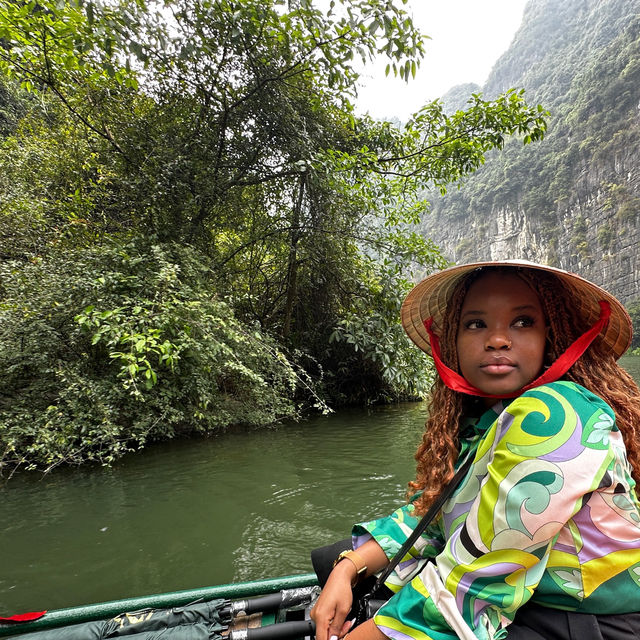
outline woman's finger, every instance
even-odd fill
[[[337,607],[334,617],[330,622],[328,630],[329,640],[337,640],[343,636],[348,631],[344,631],[344,627],[350,628],[350,622],[346,622],[345,620],[348,610],[342,611]]]
[[[335,610],[332,608],[326,609],[319,600],[310,613],[311,618],[316,622],[316,640],[328,640],[330,634],[329,629],[332,622],[335,616]]]
[[[345,622],[344,623],[340,632],[338,635],[339,638],[343,638],[353,627],[355,623],[356,619],[354,617],[353,619]]]

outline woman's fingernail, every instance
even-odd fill
[[[338,640],[338,636],[336,635],[332,635],[329,640]]]
[[[356,621],[356,618],[353,618],[350,622],[350,627],[353,627]]]

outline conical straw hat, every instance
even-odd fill
[[[520,260],[508,260],[491,262],[479,262],[463,265],[454,266],[428,276],[411,290],[401,307],[401,322],[410,339],[422,350],[431,355],[431,350],[428,335],[424,325],[426,319],[433,317],[434,330],[438,333],[442,324],[442,319],[449,300],[458,283],[470,273],[476,270],[490,267],[509,266],[549,272],[558,277],[573,295],[571,304],[575,306],[580,316],[584,318],[586,325],[591,326],[597,321],[600,315],[599,300],[606,300],[611,308],[611,316],[603,337],[605,344],[611,348],[617,360],[631,345],[632,325],[630,317],[623,305],[613,296],[602,288],[575,274],[556,268]]]

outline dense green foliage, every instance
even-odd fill
[[[54,255],[27,265],[6,262],[2,267],[3,303],[0,312],[0,357],[3,363],[3,394],[5,398],[3,417],[4,459],[23,457],[49,466],[64,462],[77,462],[84,458],[110,461],[131,447],[141,447],[147,440],[173,436],[187,430],[207,432],[230,423],[265,424],[297,414],[293,399],[296,387],[307,384],[307,375],[293,366],[274,340],[258,328],[239,323],[228,305],[205,292],[206,268],[195,259],[193,251],[168,244],[160,245],[140,241],[132,244],[84,248],[68,252],[64,259]]]
[[[0,455],[5,462],[39,466],[90,459],[106,462],[153,439],[191,432],[209,432],[233,423],[265,424],[338,402],[368,402],[425,395],[431,380],[425,357],[411,346],[398,324],[398,309],[413,276],[445,264],[434,246],[410,230],[428,206],[420,190],[427,183],[442,191],[481,165],[487,152],[517,133],[527,142],[543,138],[545,111],[526,105],[521,92],[510,90],[490,102],[475,94],[465,110],[447,115],[438,102],[424,106],[404,128],[354,115],[351,102],[357,77],[353,56],[366,61],[378,53],[389,57],[389,71],[409,80],[422,58],[422,39],[401,7],[388,0],[347,0],[323,13],[309,1],[195,0],[111,4],[53,0],[19,3],[0,0],[0,347],[4,365],[0,381]]]

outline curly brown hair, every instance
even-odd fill
[[[423,492],[414,502],[418,514],[423,514],[453,476],[459,452],[459,426],[464,418],[478,411],[478,399],[448,389],[437,376],[432,390],[425,430],[415,456],[417,462],[416,479],[409,483],[408,497],[419,491]],[[635,481],[640,484],[640,390],[631,376],[618,365],[613,354],[598,337],[576,363],[568,371],[563,378],[580,384],[606,401],[615,413],[617,425],[622,434]],[[572,305],[566,303],[572,296],[560,279],[550,272],[501,266],[489,268],[493,271],[515,274],[522,278],[538,296],[549,328],[547,352],[552,360],[566,350],[572,342],[589,328],[583,318],[577,316]],[[440,340],[443,361],[454,370],[458,370],[456,344],[458,327],[463,300],[472,284],[488,272],[486,268],[472,273],[460,282],[450,298],[443,319]]]

